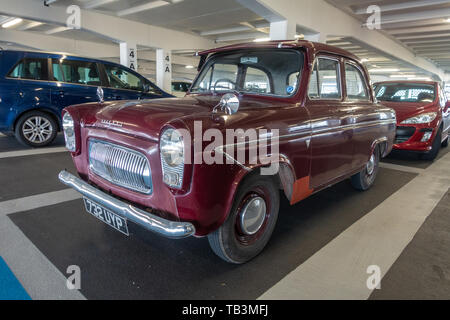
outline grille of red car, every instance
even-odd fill
[[[110,182],[119,186],[135,191],[149,195],[152,191],[152,183],[150,166],[146,157],[142,154],[136,151],[127,148],[102,141],[96,140],[89,140],[89,157],[90,169],[93,173]]]
[[[397,128],[395,142],[397,144],[405,142],[409,140],[414,134],[416,129],[414,128],[416,127],[410,127],[398,126]]]

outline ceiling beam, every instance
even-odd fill
[[[400,14],[382,15],[381,22],[382,25],[403,22],[419,21],[421,20],[436,19],[440,18],[445,19],[450,16],[450,8],[445,8],[441,9],[424,11],[413,12]],[[366,22],[363,26],[367,26]]]
[[[253,29],[248,26],[238,26],[240,27],[235,27],[219,29],[212,30],[206,31],[199,32],[200,36],[206,36],[222,34],[239,32],[251,30],[251,29]]]
[[[439,26],[423,27],[421,27],[423,26],[398,29],[392,29],[388,30],[389,33],[395,36],[401,35],[403,34],[420,33],[435,32],[446,31],[450,31],[450,24],[446,23]]]
[[[393,4],[383,5],[380,6],[381,12],[385,12],[401,10],[407,9],[418,8],[428,7],[430,6],[442,4],[448,4],[448,0],[422,0],[418,1],[408,1],[406,2]],[[367,10],[365,9],[359,9],[352,11],[356,14],[361,15],[367,14]]]

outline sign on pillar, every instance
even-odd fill
[[[138,69],[137,58],[137,48],[136,44],[132,44],[127,42],[122,42],[124,43],[120,43],[120,63],[135,71],[139,70]]]
[[[172,71],[171,54],[171,50],[161,49],[157,49],[156,52],[156,75],[157,85],[165,91],[171,93],[172,89],[172,84],[171,86],[172,78]]]

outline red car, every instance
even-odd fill
[[[372,186],[377,175],[380,157],[387,155],[392,149],[396,124],[394,111],[375,102],[366,70],[356,56],[335,47],[303,41],[257,43],[229,46],[200,53],[199,73],[186,97],[141,101],[102,102],[102,91],[98,91],[100,102],[68,107],[63,112],[65,138],[80,178],[64,171],[58,176],[62,182],[83,194],[86,210],[128,236],[128,221],[170,238],[199,237],[207,236],[212,249],[218,256],[231,263],[244,263],[261,252],[269,240],[276,224],[282,189],[290,204],[294,203],[349,177],[355,189],[366,190]]]
[[[436,158],[441,147],[447,147],[448,143],[450,126],[450,103],[447,99],[446,93],[438,82],[398,81],[391,81],[389,82],[382,82],[374,84],[376,97],[382,104],[392,108],[396,111],[397,117],[397,132],[395,142],[394,149],[407,151],[418,152],[424,160],[432,160]]]

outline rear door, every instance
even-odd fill
[[[60,110],[67,106],[97,101],[97,89],[101,84],[99,68],[96,62],[92,62],[74,58],[67,58],[63,56],[60,58],[52,58],[51,63],[51,75],[53,82],[51,95],[52,101]]]
[[[364,73],[358,64],[350,60],[344,60],[346,92],[346,98],[344,103],[353,110],[353,122],[354,126],[353,139],[353,168],[358,168],[366,164],[369,159],[370,149],[374,141],[375,137],[379,138],[379,125],[375,125],[379,120],[379,115],[371,99],[370,92],[370,87]]]
[[[311,184],[313,188],[318,188],[324,186],[343,175],[347,173],[351,170],[353,147],[352,140],[353,132],[353,128],[351,123],[353,115],[352,107],[343,102],[342,67],[342,58],[333,56],[319,56],[315,61],[309,84],[307,108],[311,118],[312,135],[311,144],[312,151],[311,174]]]
[[[8,79],[17,82],[17,90],[9,93],[11,95],[17,94],[17,97],[15,107],[15,117],[26,111],[34,108],[43,109],[56,112],[51,103],[50,96],[51,89],[48,79],[48,55],[40,53],[30,53],[32,52],[24,54],[22,59],[11,69],[7,76]],[[11,117],[13,114],[9,113]]]

